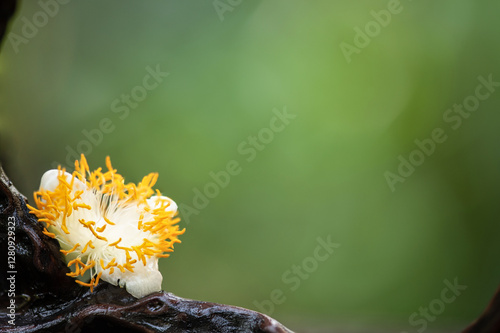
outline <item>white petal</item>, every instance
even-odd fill
[[[40,190],[54,191],[57,186],[59,185],[58,174],[59,170],[53,169],[44,173],[44,174],[41,179],[40,188]]]
[[[59,176],[59,170],[53,169],[44,173],[41,180],[40,186],[40,190],[44,190],[53,192],[59,184],[58,174]],[[79,180],[75,178],[73,189],[76,190],[82,190],[86,188],[85,184]],[[64,173],[67,182],[70,183],[72,179],[72,174],[65,172]]]
[[[161,291],[162,275],[157,269],[156,271],[148,271],[146,275],[132,274],[130,278],[126,282],[125,286],[127,291],[133,296],[137,298],[141,298],[155,292]]]
[[[147,202],[153,209],[161,206],[161,201],[159,200],[165,200],[171,204],[165,209],[165,211],[169,211],[176,212],[178,208],[176,203],[170,198],[165,196],[153,196],[148,199],[147,198]]]
[[[142,261],[138,261],[134,266],[134,271],[133,273],[127,270],[123,273],[117,269],[110,275],[108,270],[104,271],[101,277],[101,279],[111,284],[126,288],[126,289],[133,297],[140,298],[155,292],[161,291],[161,286],[163,277],[162,276],[158,269],[158,258],[154,257],[146,260],[146,266],[142,265]]]

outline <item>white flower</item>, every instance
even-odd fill
[[[75,161],[75,170],[71,175],[62,169],[47,171],[42,178],[39,191],[34,194],[35,202],[38,208],[30,207],[31,213],[36,215],[40,222],[45,222],[44,234],[58,240],[67,263],[73,272],[67,274],[74,277],[79,284],[90,287],[92,291],[101,279],[115,285],[126,288],[129,293],[138,298],[161,290],[162,276],[158,269],[158,258],[170,256],[164,252],[172,252],[174,243],[180,243],[178,238],[186,229],[179,230],[176,203],[169,198],[161,195],[158,191],[155,197],[152,188],[159,175],[153,172],[147,176],[137,185],[130,183],[126,185],[123,178],[112,167],[108,156],[106,162],[108,172],[102,172],[100,168],[91,173],[83,154],[80,162]]]

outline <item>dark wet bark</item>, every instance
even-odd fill
[[[0,3],[0,46],[7,29],[8,24],[10,19],[14,13],[16,8],[16,1],[14,0],[1,0]]]
[[[500,332],[500,287],[488,306],[480,317],[479,319],[478,319],[465,330],[464,329],[463,333],[496,333]]]

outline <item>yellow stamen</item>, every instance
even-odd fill
[[[103,216],[104,219],[106,223],[107,223],[111,225],[115,225],[115,223],[111,222],[107,217]]]
[[[67,255],[72,252],[76,250],[80,245],[78,242],[72,249],[66,251],[61,249],[60,252],[61,252],[66,255]]]
[[[99,235],[97,233],[93,228],[91,224],[88,224],[87,226],[92,233],[93,233],[96,238],[101,239],[99,240],[107,241],[107,239],[106,238]],[[95,224],[95,222],[92,223]]]
[[[83,266],[85,266],[85,265],[81,260],[80,258],[76,258],[68,262],[67,266],[69,267],[70,266],[74,264],[77,264],[78,267],[78,263],[79,264]]]
[[[96,228],[96,231],[99,232],[103,232],[105,229],[107,225],[103,225],[102,227],[98,228]]]
[[[75,280],[75,282],[83,286],[89,287],[93,287],[93,281],[89,282],[91,283],[86,283],[79,280]]]
[[[95,281],[95,285],[96,287],[101,277],[102,273],[103,272],[99,272]]]
[[[82,255],[83,254],[87,251],[87,247],[89,247],[93,249],[95,249],[95,247],[93,245],[91,240],[89,240],[86,244],[82,251]]]
[[[86,209],[91,210],[91,206],[81,203],[78,203],[74,202],[73,205],[73,209],[77,210],[78,208],[82,208]]]
[[[122,238],[119,238],[116,242],[110,243],[109,246],[116,246],[120,241],[121,243]]]
[[[93,260],[91,260],[90,263],[87,264],[81,272],[80,274],[83,276],[84,273],[89,269],[94,267],[95,265],[95,261]]]
[[[56,237],[56,235],[55,234],[48,231],[47,230],[45,227],[44,230],[41,232],[48,236],[55,239]]]

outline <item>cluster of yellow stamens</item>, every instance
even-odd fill
[[[101,278],[113,284],[126,287],[133,295],[141,296],[161,286],[161,275],[157,278],[157,258],[170,256],[165,252],[172,252],[174,243],[180,243],[178,238],[185,230],[179,230],[176,204],[171,199],[161,196],[160,191],[152,191],[158,177],[158,173],[152,173],[144,177],[140,184],[125,183],[124,178],[113,169],[109,157],[106,158],[107,173],[100,168],[91,172],[83,154],[81,160],[75,162],[75,170],[71,175],[62,169],[48,171],[43,177],[39,191],[34,193],[34,198],[37,208],[29,206],[31,213],[37,216],[38,220],[45,223],[44,234],[58,240],[68,265],[72,271],[66,275],[76,278],[76,282],[93,290]],[[139,268],[146,279],[154,279],[152,287],[144,287],[142,283],[138,283],[132,275]],[[127,280],[131,288],[139,290],[129,290]]]

